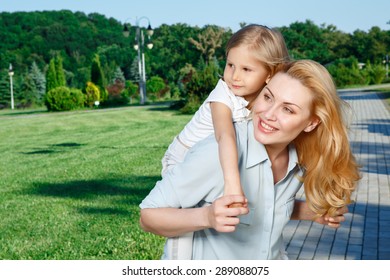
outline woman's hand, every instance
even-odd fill
[[[249,210],[247,206],[247,201],[245,197],[240,195],[227,195],[219,198],[212,203],[208,208],[208,220],[210,227],[220,232],[231,232],[235,231],[237,223],[239,225],[239,220],[238,216],[248,214]],[[234,203],[243,205],[241,207],[231,208],[229,206]]]
[[[332,216],[327,215],[327,214],[318,218],[317,217],[314,221],[321,224],[326,225],[333,228],[338,228],[342,225],[340,224],[345,221],[345,217],[344,214],[348,213],[348,208],[349,207],[345,206],[341,208],[340,208],[336,211],[336,215],[331,217]]]

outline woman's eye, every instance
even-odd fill
[[[284,107],[284,111],[290,114],[293,114],[294,113],[293,110],[292,110],[288,107]]]

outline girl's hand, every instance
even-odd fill
[[[239,220],[238,216],[248,214],[249,210],[247,206],[247,201],[244,196],[238,195],[228,195],[217,199],[209,206],[208,211],[208,220],[210,227],[220,232],[231,232],[235,231],[237,223],[239,225]],[[232,204],[240,204],[241,206],[234,208],[228,207]]]

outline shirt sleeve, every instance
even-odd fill
[[[158,181],[153,189],[140,205],[141,208],[158,208],[163,207],[186,208],[196,207],[206,203],[212,203],[218,197],[222,195],[223,191],[223,176],[218,154],[218,147],[214,135],[211,135],[198,143],[190,149],[183,162],[176,165],[166,173],[161,181]]]
[[[234,104],[229,96],[229,90],[226,84],[223,80],[220,79],[217,84],[215,88],[213,90],[209,95],[205,102],[219,102],[224,104],[230,108],[231,110],[235,109],[233,108]]]
[[[217,102],[225,104],[232,112],[232,117],[234,122],[240,122],[246,120],[250,116],[250,111],[245,107],[249,104],[244,98],[239,96],[235,96],[230,90],[227,85],[223,80],[219,80],[217,85],[207,98],[205,102]]]

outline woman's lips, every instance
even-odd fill
[[[267,124],[260,119],[259,121],[259,125],[264,131],[269,132],[273,132],[277,130],[277,129]]]

